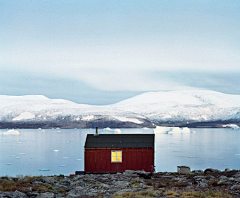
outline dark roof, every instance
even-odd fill
[[[96,136],[92,134],[88,134],[86,140],[85,144],[85,148],[154,148],[154,134],[101,134]]]

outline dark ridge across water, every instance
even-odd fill
[[[151,128],[155,128],[156,125],[160,126],[175,127],[201,128],[223,128],[223,125],[229,124],[233,124],[240,125],[240,121],[233,120],[229,120],[227,121],[222,121],[200,122],[194,122],[190,121],[180,122],[150,122],[150,121],[143,124],[139,124],[128,122],[119,122],[107,121],[85,122],[83,123],[67,121],[51,122],[53,121],[38,122],[32,121],[34,122],[0,122],[0,129],[36,129],[40,128],[47,129],[57,128],[68,129],[72,129],[76,128],[83,129],[96,128],[94,127],[104,128],[108,127],[115,128],[141,128],[146,127]]]

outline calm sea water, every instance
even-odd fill
[[[76,171],[80,171],[84,170],[84,146],[86,134],[92,134],[96,131],[93,129],[49,129],[45,130],[27,129],[19,129],[20,135],[0,135],[0,176],[33,175],[45,175],[72,174]],[[205,169],[210,167],[222,170],[226,168],[235,169],[240,169],[240,130],[224,129],[193,129],[197,133],[185,134],[156,134],[155,139],[155,159],[156,171],[177,171],[177,166],[187,165],[193,170]],[[142,129],[121,129],[122,133],[154,133],[151,129],[146,130]],[[1,132],[9,131],[1,129]],[[99,133],[103,131],[100,128]]]

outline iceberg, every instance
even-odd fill
[[[102,132],[102,134],[105,134],[115,132],[113,133],[118,134],[122,133],[120,129],[112,129],[108,127],[106,128],[104,128]]]
[[[170,127],[165,127],[157,126],[155,127],[157,128],[153,129],[155,134],[167,134],[170,129]]]
[[[154,133],[157,134],[188,134],[193,133],[193,131],[192,133],[188,127],[179,128],[181,127],[166,127],[156,126],[155,130],[154,128]]]
[[[190,134],[191,133],[190,129],[186,127],[182,128],[176,127],[172,127],[171,130],[168,131],[168,134]]]
[[[5,135],[20,135],[20,132],[16,130],[12,129],[10,130],[8,130],[7,132],[3,132],[0,134]]]
[[[104,128],[103,131],[106,132],[113,132],[114,130],[108,127],[106,128]]]
[[[103,128],[103,130],[99,133],[103,134],[107,134],[115,131],[113,130],[115,129],[112,129],[108,127],[107,128]]]
[[[114,132],[116,134],[121,134],[121,130],[119,129],[115,129]]]
[[[240,127],[238,125],[234,124],[228,124],[224,125],[221,125],[226,128],[231,128],[233,130],[238,130]]]
[[[183,127],[182,129],[181,127],[182,133],[191,133],[190,129],[187,127]]]

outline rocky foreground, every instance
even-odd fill
[[[28,176],[12,177],[0,177],[0,197],[17,198],[50,198],[65,197],[69,198],[86,197],[112,197],[116,198],[125,197],[178,197],[189,198],[198,197],[202,198],[209,197],[216,197],[231,198],[240,197],[240,170],[229,170],[221,171],[213,169],[207,169],[204,171],[193,171],[188,174],[170,173],[168,172],[148,173],[141,171],[127,171],[123,173],[111,174],[97,174],[75,175],[66,176],[62,175],[58,176],[38,176],[32,177]]]

